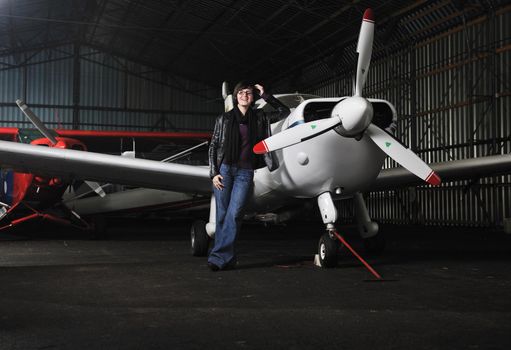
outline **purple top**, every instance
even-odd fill
[[[249,133],[248,128],[248,124],[241,124],[240,122],[239,129],[241,142],[240,157],[238,163],[238,167],[246,169],[252,169],[251,152]]]

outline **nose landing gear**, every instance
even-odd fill
[[[334,224],[337,219],[337,211],[333,202],[330,192],[325,192],[318,197],[318,204],[323,221],[326,226],[327,232],[320,237],[318,248],[319,266],[328,268],[336,266],[338,261],[338,252],[340,247],[346,247],[370,272],[378,281],[383,279],[348,243],[336,230]]]

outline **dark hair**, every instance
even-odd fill
[[[247,81],[241,81],[237,83],[234,88],[233,95],[234,104],[237,104],[237,96],[239,91],[245,89],[250,89],[254,91],[255,89],[253,84]]]

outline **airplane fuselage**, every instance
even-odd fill
[[[381,169],[386,156],[366,134],[359,140],[349,137],[344,137],[332,129],[317,137],[274,152],[280,166],[271,172],[266,168],[256,169],[254,177],[254,190],[249,206],[251,210],[263,212],[277,208],[294,198],[313,198],[325,192],[330,192],[342,197],[349,197],[358,192],[365,190],[377,177]],[[286,120],[273,124],[272,128],[276,133],[297,121],[303,114],[303,105],[315,101],[310,100],[303,103],[295,109]],[[390,121],[395,121],[396,117],[394,108],[387,101],[375,100],[373,102],[389,104]],[[324,99],[330,103],[335,99]]]
[[[271,172],[266,168],[256,169],[254,177],[254,190],[251,205],[255,209],[270,210],[280,206],[291,198],[313,198],[324,192],[330,192],[338,194],[344,197],[348,197],[359,191],[363,191],[378,176],[386,156],[369,138],[364,136],[360,141],[350,138],[343,137],[332,130],[319,137],[275,152],[279,160],[279,168]]]

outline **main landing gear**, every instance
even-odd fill
[[[356,218],[358,231],[363,240],[365,251],[370,254],[375,255],[382,253],[385,247],[385,236],[380,232],[379,234],[379,227],[377,222],[371,220],[363,197],[361,193],[356,193],[353,198],[354,199],[355,215]]]
[[[216,225],[216,202],[213,194],[211,197],[210,207],[209,222],[207,223],[203,220],[198,220],[194,221],[192,225],[190,234],[191,240],[191,252],[193,256],[202,257],[208,255],[209,246],[211,241],[214,236]]]
[[[203,257],[207,255],[209,246],[210,238],[206,231],[206,222],[203,220],[197,220],[193,222],[191,229],[191,252],[193,256]]]

